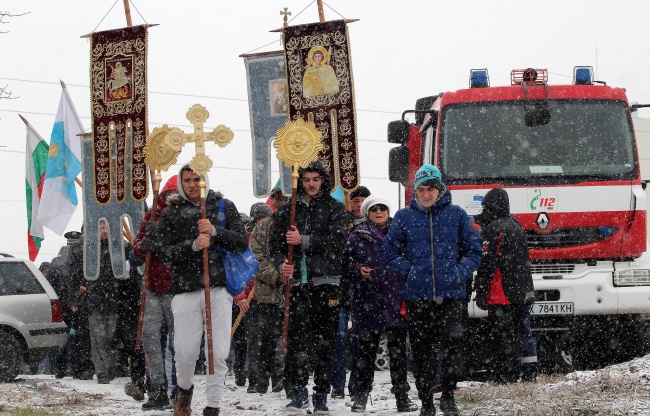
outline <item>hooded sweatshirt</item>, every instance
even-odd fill
[[[171,293],[172,287],[170,272],[170,268],[161,262],[156,253],[152,253],[151,259],[152,263],[151,268],[151,274],[148,278],[148,289],[158,295]],[[177,174],[168,179],[164,186],[158,195],[156,202],[157,215],[155,221],[158,222],[160,213],[167,207],[167,197],[173,192],[178,190]],[[146,225],[148,221],[152,220],[153,207],[146,212],[134,242],[134,251],[136,256],[141,259],[146,259],[146,253],[141,250],[140,244],[145,234]]]
[[[475,222],[483,228],[481,238],[483,253],[482,260],[477,273],[476,282],[477,298],[483,298],[486,305],[521,304],[534,295],[529,253],[525,233],[518,221],[510,215],[509,199],[506,191],[501,188],[494,188],[486,194],[482,202],[483,212],[475,217]]]

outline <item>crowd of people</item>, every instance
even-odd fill
[[[68,243],[53,261],[40,267],[61,299],[63,317],[71,332],[65,349],[47,359],[52,374],[109,383],[118,376],[130,376],[124,393],[143,403],[143,411],[173,406],[175,416],[190,416],[195,374],[205,374],[207,403],[203,416],[219,415],[225,376],[231,371],[237,384],[256,394],[286,391],[288,412],[300,412],[311,407],[308,386],[312,377],[311,400],[314,414],[329,414],[328,399],[344,398],[346,381],[354,412],[364,412],[373,386],[375,362],[381,339],[387,339],[391,383],[398,413],[419,411],[422,416],[435,415],[434,392],[441,391],[439,408],[445,416],[461,415],[453,395],[463,371],[463,354],[468,321],[467,306],[474,287],[477,307],[488,310],[490,355],[486,362],[492,383],[534,381],[537,369],[535,345],[530,332],[529,306],[534,299],[530,263],[523,229],[510,213],[507,193],[499,187],[486,193],[482,213],[473,219],[460,207],[454,204],[438,168],[425,164],[416,172],[413,200],[393,215],[389,201],[362,186],[349,194],[351,211],[330,194],[330,177],[320,161],[300,169],[295,211],[278,186],[271,191],[268,203],[254,203],[248,216],[239,212],[234,202],[210,188],[208,178],[197,175],[186,164],[168,180],[144,218],[132,245],[125,244],[128,275],[118,280],[112,274],[107,226],[100,222],[100,269],[98,279],[88,281],[83,275],[83,233],[67,233]],[[226,274],[222,260],[223,250],[242,254],[250,246],[259,263],[259,271],[241,294],[231,297],[226,288]],[[148,277],[140,346],[136,346],[143,275]],[[409,398],[410,385],[406,376],[411,361],[419,405]],[[209,279],[210,293],[206,296],[203,278]],[[288,311],[288,324],[283,334],[284,311]],[[203,202],[200,181],[206,181]],[[211,364],[214,371],[202,370]]]

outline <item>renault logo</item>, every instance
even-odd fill
[[[541,230],[545,230],[548,226],[550,222],[549,218],[545,212],[541,212],[537,217],[536,222],[538,226]]]

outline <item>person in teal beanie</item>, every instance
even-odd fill
[[[466,307],[467,283],[481,261],[482,250],[468,214],[460,207],[452,204],[452,200],[438,168],[426,163],[415,174],[415,193],[409,205],[396,213],[382,247],[384,263],[404,281],[402,294],[406,304],[409,333],[413,354],[413,365],[418,395],[422,403],[420,416],[435,415],[433,396],[436,374],[440,374],[442,389],[440,408],[445,416],[460,416],[453,394],[462,365],[461,354],[464,329],[463,311]]]

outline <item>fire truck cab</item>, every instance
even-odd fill
[[[472,216],[480,213],[483,196],[493,187],[502,187],[508,192],[512,214],[525,229],[531,258],[536,301],[531,310],[533,327],[543,366],[587,368],[640,355],[648,348],[647,325],[650,309],[650,258],[646,250],[646,201],[645,184],[640,175],[639,159],[631,113],[637,109],[629,104],[624,90],[593,79],[592,67],[576,67],[571,85],[549,85],[547,70],[530,68],[511,71],[511,85],[492,87],[486,69],[470,70],[470,87],[417,100],[415,110],[405,111],[401,119],[388,125],[388,142],[400,144],[389,153],[389,179],[404,184],[406,204],[412,198],[414,173],[424,162],[438,166],[452,194],[452,203],[461,206]],[[477,308],[472,296],[467,308],[471,319],[485,317],[487,313]],[[471,320],[470,331],[481,331],[479,320]],[[407,113],[415,113],[415,124],[404,120]]]

